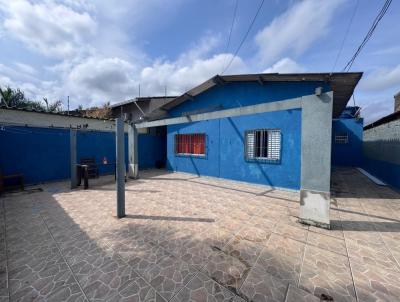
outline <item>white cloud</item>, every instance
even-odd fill
[[[31,48],[45,55],[55,57],[64,58],[82,52],[83,46],[87,38],[93,36],[96,32],[97,25],[94,19],[86,12],[78,12],[67,6],[50,0],[40,3],[32,3],[26,0],[12,0],[14,1],[0,0],[1,9],[7,14],[2,25],[9,35],[17,38],[26,44]]]
[[[42,100],[43,97],[47,97],[52,100],[58,99],[58,92],[55,87],[56,82],[50,81],[45,81],[35,80],[30,77],[25,77],[4,65],[0,64],[0,87],[6,87],[8,86],[15,89],[18,88],[23,91],[26,97],[33,100]]]
[[[152,65],[140,68],[126,61],[116,58],[107,58],[93,57],[82,63],[74,66],[67,72],[65,77],[60,81],[64,84],[60,90],[71,96],[71,101],[73,105],[83,104],[86,106],[98,105],[107,101],[115,102],[134,97],[138,95],[138,87],[140,83],[142,96],[149,95],[164,95],[166,86],[168,95],[178,95],[210,78],[221,71],[227,61],[232,58],[232,54],[221,54],[205,59],[195,59],[188,64],[180,59],[176,61],[155,61]],[[237,56],[232,63],[232,71],[237,72],[243,72],[246,70],[245,63]],[[186,58],[186,54],[182,56]]]
[[[188,51],[180,55],[179,60],[179,62],[189,64],[195,60],[202,59],[206,58],[210,53],[210,52],[218,46],[221,42],[221,37],[219,36],[214,35],[211,33],[209,33],[202,38],[198,42],[193,44]]]
[[[26,64],[23,64],[20,66],[17,65],[16,69],[11,67],[0,63],[0,74],[14,81],[25,82],[38,83],[41,81],[35,77],[33,73],[25,71],[20,68],[29,69],[29,71],[34,71],[32,70],[31,70],[30,66],[23,66]],[[0,85],[2,85],[1,81]]]
[[[382,96],[381,98],[370,100],[363,100],[362,102],[366,104],[362,106],[362,116],[365,117],[364,124],[365,125],[366,125],[379,119],[393,112],[394,106],[394,99],[392,98],[387,98],[387,96]]]
[[[22,72],[33,75],[36,74],[36,70],[31,66],[30,65],[18,62],[14,63],[14,65]]]
[[[164,87],[167,86],[168,92],[170,94],[178,95],[198,85],[204,81],[217,74],[219,74],[226,64],[232,58],[232,54],[219,54],[206,59],[196,59],[189,63],[182,63],[181,61],[173,62],[155,62],[152,66],[146,67],[142,70],[140,79],[141,83],[145,88],[145,92],[149,94],[153,93],[160,94],[164,94]],[[240,57],[235,57],[232,63],[230,70],[233,73],[240,73],[246,71],[246,66]]]
[[[157,59],[147,64],[147,62],[121,59],[120,57],[112,57],[96,55],[82,59],[66,60],[47,69],[51,72],[63,75],[60,80],[60,91],[70,96],[73,104],[78,105],[90,106],[99,104],[109,101],[114,102],[137,96],[139,83],[141,88],[141,95],[163,95],[167,86],[167,93],[171,95],[178,95],[221,72],[228,61],[232,58],[232,54],[219,54],[210,56],[210,52],[218,46],[220,41],[218,36],[208,33],[197,42],[192,44],[188,50],[180,55],[175,61]],[[230,71],[235,72],[245,72],[247,68],[239,56],[233,60]]]
[[[93,57],[73,67],[63,80],[64,85],[63,90],[74,99],[76,103],[82,103],[90,106],[103,103],[107,101],[116,100],[130,96],[135,92],[136,88],[135,82],[133,76],[134,66],[128,62],[118,58],[105,58]]]
[[[331,20],[336,10],[343,0],[331,0],[327,1],[313,0],[306,0],[297,3],[289,8],[286,12],[276,18],[267,26],[258,33],[255,38],[256,43],[259,48],[257,58],[264,64],[269,64],[283,56],[288,55],[298,55],[302,53],[316,41],[326,33]]]
[[[370,52],[372,53],[370,54],[380,56],[382,55],[386,56],[387,55],[396,55],[400,54],[400,46],[397,45],[392,47],[387,47]]]
[[[394,89],[400,90],[400,64],[392,68],[381,68],[377,70],[370,73],[360,84],[360,89],[367,91],[380,91],[388,89]]]
[[[298,73],[305,72],[306,69],[302,66],[300,65],[296,62],[289,58],[283,58],[274,64],[270,67],[264,70],[263,73]]]
[[[216,52],[226,39],[212,32],[207,32],[203,38],[192,44],[175,61],[162,58],[151,59],[142,51],[140,43],[135,40],[140,28],[140,33],[159,27],[173,16],[182,0],[171,0],[167,8],[162,0],[134,0],[116,4],[112,1],[100,0],[93,2],[89,0],[45,0],[38,2],[23,0],[0,0],[4,14],[3,30],[6,35],[17,38],[39,53],[51,57],[46,59],[52,63],[36,71],[30,66],[19,62],[15,63],[14,69],[0,64],[0,85],[5,83],[23,89],[27,89],[27,93],[37,99],[47,96],[51,100],[59,98],[65,100],[68,94],[74,107],[80,104],[87,106],[97,105],[108,101],[114,102],[137,96],[139,83],[141,87],[141,95],[163,95],[166,85],[168,94],[178,95],[221,72],[232,58],[232,54]],[[257,63],[244,62],[241,57],[235,57],[228,73],[243,73],[250,72],[272,64],[265,72],[303,72],[305,68],[289,58],[290,53],[296,54],[300,53],[325,32],[333,12],[342,0],[321,1],[307,0],[295,5],[257,34],[256,42],[259,48]],[[53,80],[49,81],[40,80],[40,77]],[[273,46],[269,45],[270,39],[272,35]],[[166,9],[159,10],[162,5]]]

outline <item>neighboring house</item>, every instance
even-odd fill
[[[301,205],[305,205],[303,220],[329,226],[329,215],[332,139],[332,125],[342,113],[363,73],[304,73],[302,74],[259,74],[216,76],[162,106],[161,110],[169,111],[167,119],[139,124],[138,128],[167,125],[167,167],[171,170],[256,183],[278,188],[301,190]]]
[[[400,189],[400,92],[395,95],[394,109],[396,111],[364,127],[364,141],[363,145],[364,159],[363,167],[370,173],[376,176],[385,182]]]
[[[139,121],[150,120],[161,118],[165,116],[166,112],[161,108],[165,105],[172,101],[176,96],[164,96],[162,97],[140,97],[118,103],[111,105],[112,115],[114,117],[124,117],[125,119],[137,122]]]

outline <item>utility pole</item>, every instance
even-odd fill
[[[67,98],[67,115],[70,115],[70,111],[69,113],[70,108],[69,95]]]
[[[122,118],[116,118],[115,123],[116,121],[116,180],[117,202],[117,217],[120,218],[125,217],[125,168],[125,156],[124,151],[125,153],[124,140],[124,122]]]

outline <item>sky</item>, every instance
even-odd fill
[[[234,54],[247,30],[262,0],[38,0],[0,0],[0,87],[8,86],[22,89],[30,99],[41,100],[44,96],[51,100],[61,100],[66,108],[68,95],[70,99],[70,108],[95,106],[109,102],[114,103],[139,96],[139,86],[141,96],[160,95],[179,95],[217,74],[221,74],[232,59],[232,63],[224,74],[272,72],[338,72],[342,70],[361,42],[385,0],[308,0],[300,1],[266,0],[247,38],[236,57]],[[361,107],[366,124],[393,112],[393,97],[400,89],[400,1],[395,0],[378,26],[371,39],[357,58],[350,71],[361,71],[365,74],[355,90],[355,104]],[[237,1],[236,18],[233,14]]]

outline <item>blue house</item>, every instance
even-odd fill
[[[307,223],[329,226],[329,217],[331,158],[332,152],[342,152],[339,148],[332,149],[332,128],[339,130],[347,125],[347,121],[339,119],[363,73],[307,73],[305,74],[257,74],[217,76],[190,90],[162,107],[169,113],[166,119],[136,124],[136,128],[163,126],[167,126],[167,166],[168,170],[192,173],[197,175],[216,177],[267,185],[272,187],[300,191],[301,199],[301,209],[300,218]],[[334,162],[339,162],[334,155]]]

